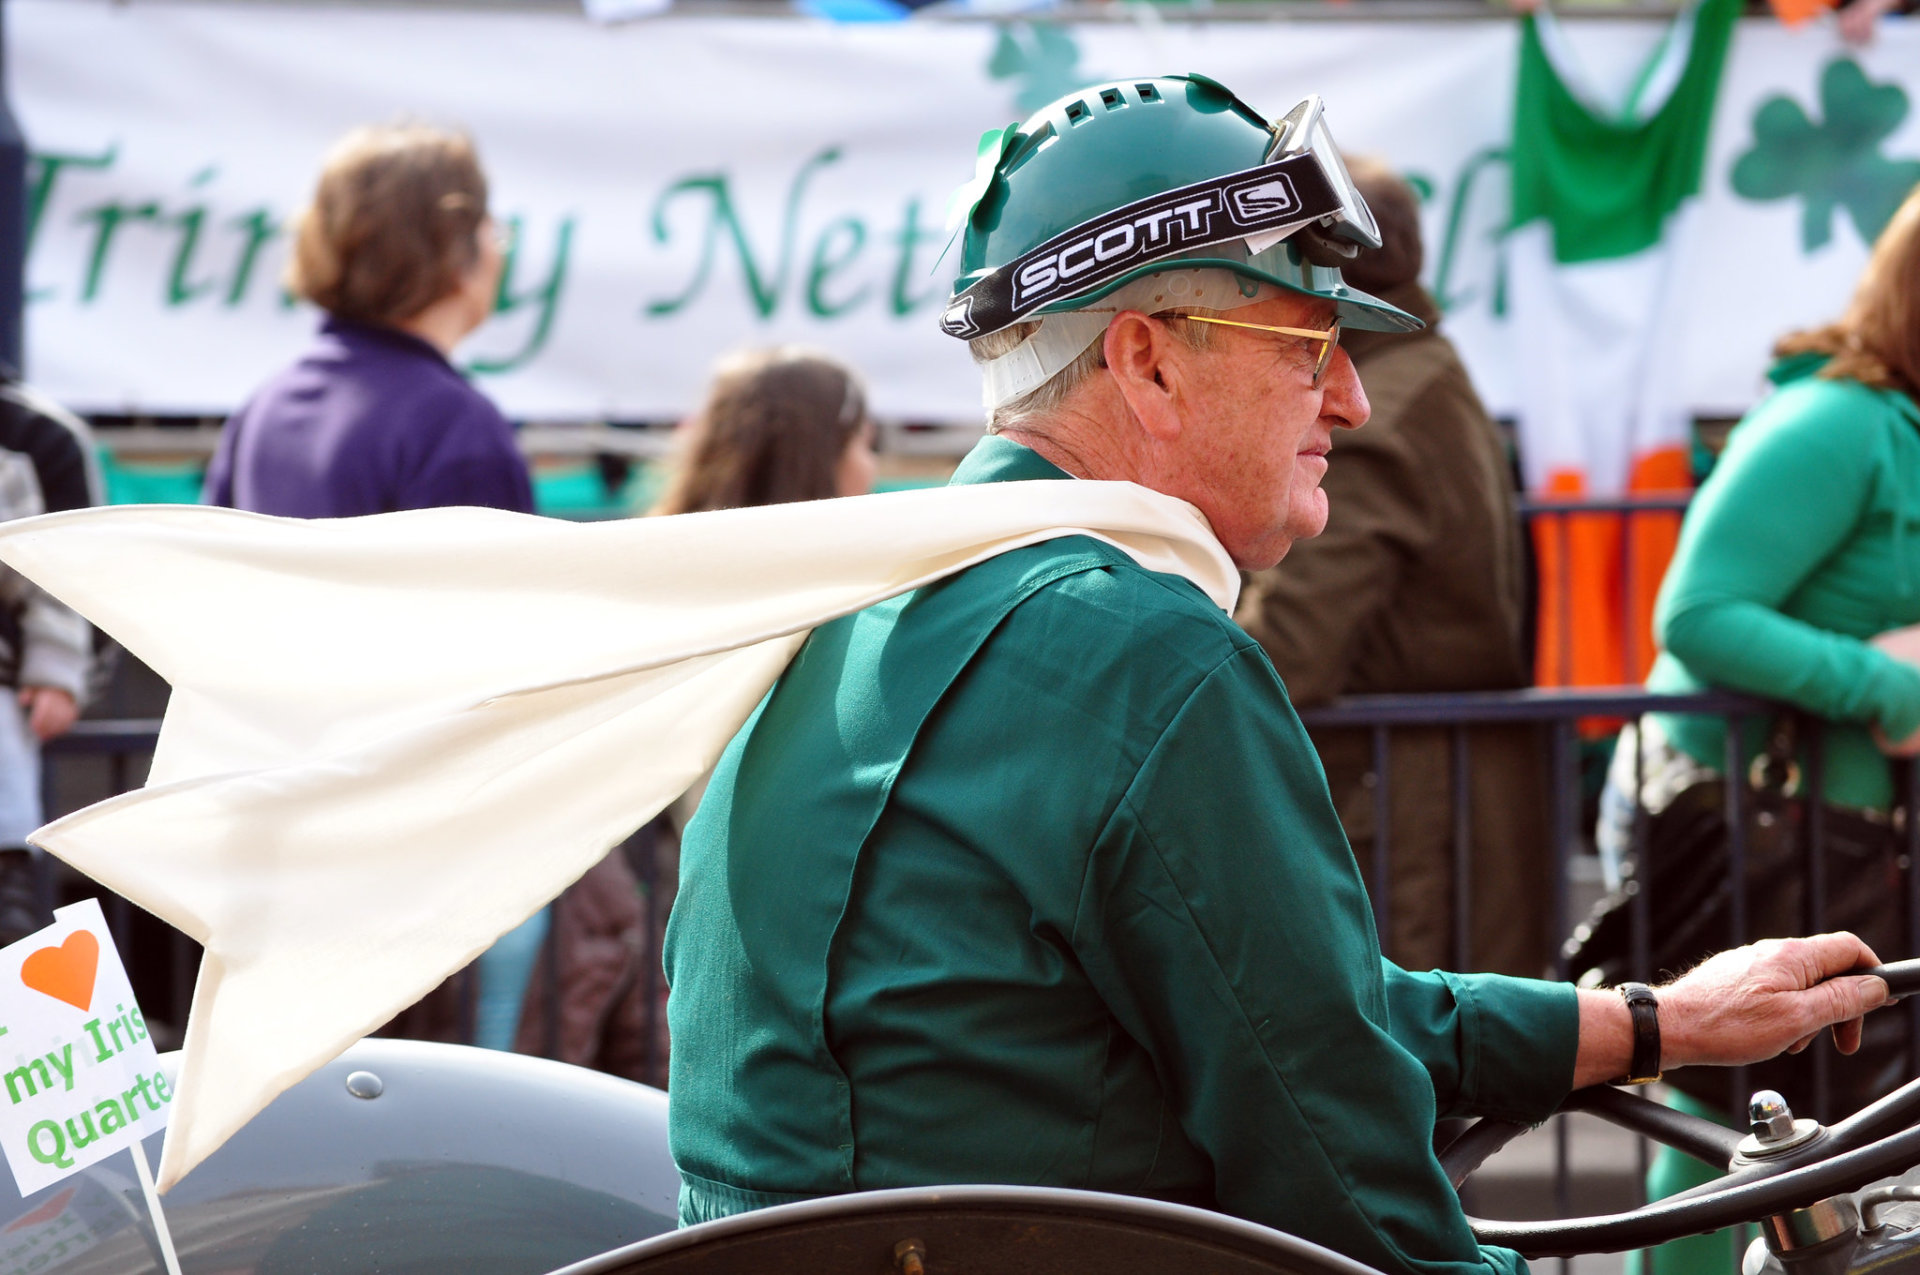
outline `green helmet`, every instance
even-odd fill
[[[1118,81],[1073,93],[1040,110],[1023,124],[983,139],[981,170],[968,194],[960,275],[940,325],[952,336],[978,337],[1029,318],[1079,310],[1144,277],[1162,271],[1221,268],[1255,284],[1263,283],[1333,301],[1342,324],[1363,330],[1408,331],[1422,326],[1416,318],[1344,283],[1338,266],[1362,246],[1379,246],[1378,232],[1326,129],[1317,96],[1271,124],[1222,85],[1201,75]]]

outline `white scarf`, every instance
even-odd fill
[[[179,505],[81,510],[0,524],[0,558],[85,615],[167,679],[174,688],[147,786],[47,824],[33,841],[205,945],[159,1177],[166,1190],[280,1094],[423,995],[530,916],[705,773],[814,627],[1024,545],[1081,533],[1112,543],[1148,569],[1185,576],[1230,611],[1240,583],[1234,566],[1194,506],[1129,483],[1052,481],[976,485],[674,517],[579,525],[469,507],[314,522]]]

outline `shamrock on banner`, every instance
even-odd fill
[[[1827,64],[1820,81],[1820,122],[1816,123],[1798,103],[1785,96],[1769,97],[1754,114],[1752,146],[1737,159],[1730,178],[1734,191],[1747,199],[1761,201],[1800,197],[1803,201],[1802,248],[1810,254],[1831,240],[1835,212],[1845,210],[1862,242],[1873,243],[1910,190],[1920,182],[1920,158],[1892,158],[1882,152],[1883,143],[1903,124],[1911,107],[1906,92],[1896,83],[1875,84],[1852,58],[1842,57]]]

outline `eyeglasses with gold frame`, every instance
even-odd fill
[[[1244,322],[1193,314],[1165,315],[1196,322],[1255,330],[1319,341],[1321,345],[1312,373],[1311,387],[1318,390],[1331,361],[1333,351],[1337,347],[1341,330],[1341,323],[1336,319],[1329,329],[1318,330]]]

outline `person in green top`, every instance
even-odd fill
[[[1542,1119],[1570,1090],[1649,1065],[1621,996],[1508,977],[1403,971],[1383,961],[1361,881],[1306,734],[1260,647],[1186,579],[1153,573],[1091,536],[1065,536],[1004,554],[816,630],[725,753],[684,840],[681,889],[669,927],[670,1128],[683,1224],[845,1191],[944,1183],[1047,1184],[1186,1201],[1285,1229],[1389,1272],[1520,1271],[1517,1254],[1478,1246],[1430,1146],[1436,1114]],[[1372,229],[1309,102],[1276,128],[1215,83],[1194,76],[1118,82],[1070,96],[985,147],[957,293],[942,323],[985,359],[992,432],[961,465],[954,482],[1049,481],[1128,479],[1195,504],[1236,563],[1263,568],[1326,520],[1319,484],[1332,431],[1361,426],[1368,403],[1338,337],[1339,325],[1408,329],[1402,312],[1344,285],[1334,264]],[[1638,1037],[1667,1065],[1758,1059],[1837,1022],[1843,1048],[1887,989],[1878,978],[1827,979],[1873,959],[1862,943],[1843,935],[1723,955],[1659,994],[1658,1034]]]
[[[1920,750],[1920,547],[1913,526],[1920,518],[1920,190],[1914,191],[1884,230],[1841,321],[1782,339],[1769,378],[1776,388],[1729,435],[1727,446],[1690,507],[1655,609],[1656,634],[1663,649],[1648,677],[1648,689],[1674,694],[1721,686],[1784,702],[1821,720],[1823,797],[1831,806],[1882,817],[1895,801],[1890,759]],[[1727,721],[1720,716],[1652,714],[1623,731],[1602,797],[1596,838],[1613,885],[1619,885],[1635,838],[1637,787],[1648,815],[1656,821],[1694,783],[1717,783],[1725,763]],[[1885,1090],[1899,1059],[1883,1048],[1831,1070],[1826,1118],[1838,1119]],[[1732,1271],[1729,1243],[1709,1235],[1662,1245],[1635,1273]],[[1649,1196],[1662,1197],[1699,1185],[1714,1175],[1684,1157],[1663,1150],[1648,1173]],[[1741,748],[1746,763],[1765,749],[1775,722],[1757,713],[1744,720]],[[1675,1092],[1671,1102],[1692,1114],[1730,1117],[1698,1096]],[[1884,1035],[1897,1051],[1901,1033],[1896,1019]],[[1786,1088],[1782,1078],[1761,1076],[1755,1082]]]
[[[1682,694],[1718,686],[1781,701],[1821,720],[1823,798],[1830,805],[1883,817],[1894,801],[1890,757],[1920,754],[1920,549],[1913,526],[1920,516],[1920,190],[1913,192],[1883,232],[1846,315],[1834,325],[1789,335],[1776,346],[1775,390],[1738,425],[1688,511],[1654,614],[1661,652],[1646,683],[1654,691]],[[1597,840],[1616,883],[1632,841],[1638,749],[1645,808],[1657,817],[1689,783],[1716,779],[1725,762],[1726,720],[1717,716],[1652,714],[1623,733],[1603,797]],[[1756,713],[1743,721],[1742,757],[1748,764],[1767,747],[1774,722]]]
[[[1892,652],[1908,644],[1895,632],[1920,623],[1920,404],[1920,195],[1916,190],[1882,234],[1847,315],[1838,324],[1786,337],[1769,377],[1778,388],[1730,433],[1727,447],[1690,508],[1655,611],[1662,651],[1648,679],[1649,689],[1677,693],[1719,685],[1784,701],[1826,720],[1826,797],[1834,805],[1885,812],[1894,798],[1887,752],[1912,756],[1920,742],[1920,667]],[[1724,764],[1724,724],[1720,719],[1660,715],[1651,729],[1705,767]],[[1767,721],[1748,721],[1747,758],[1763,749]]]

